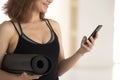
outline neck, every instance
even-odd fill
[[[30,19],[29,22],[35,22],[42,21],[40,18],[40,13],[38,12],[34,12],[34,11],[30,14],[32,14]]]

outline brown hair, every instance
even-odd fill
[[[5,13],[6,14],[8,15],[11,20],[15,21],[24,22],[29,22],[27,21],[31,18],[30,15],[31,17],[31,12],[34,6],[34,1],[36,0],[8,0],[8,2],[4,5]],[[44,20],[44,13],[40,13],[40,19]]]

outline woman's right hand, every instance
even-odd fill
[[[25,72],[24,72],[20,75],[18,75],[18,79],[16,80],[30,80],[39,79],[40,76],[41,78],[41,75],[30,75]]]

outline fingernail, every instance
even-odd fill
[[[89,40],[86,41],[89,42]]]
[[[35,77],[37,78],[41,77],[39,76]]]

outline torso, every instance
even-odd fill
[[[49,29],[45,22],[43,21],[44,22],[39,22],[31,23],[21,24],[22,29],[25,35],[29,36],[28,37],[36,42],[37,42],[41,44],[45,44],[46,43],[50,40],[51,36],[50,30]],[[18,35],[16,31],[16,29],[13,36],[13,38],[11,38],[10,44],[8,50],[9,53],[13,53],[17,45],[19,36]],[[16,24],[18,23],[15,23],[16,27],[19,29],[18,27],[20,27]]]
[[[19,53],[24,55],[25,54],[38,54],[46,56],[50,58],[52,63],[55,63],[51,66],[53,66],[49,74],[43,76],[38,79],[39,80],[49,80],[47,79],[54,80],[58,80],[58,63],[59,53],[60,49],[59,42],[58,38],[51,25],[51,28],[49,25],[49,28],[47,23],[47,26],[45,22],[43,22],[43,24],[42,22],[40,26],[40,23],[32,24],[21,24],[21,26],[23,33],[20,31],[17,32],[16,29],[13,36],[13,38],[11,38],[10,44],[8,50],[9,53],[13,53],[15,54]],[[19,26],[15,26],[17,27],[18,30],[19,28]],[[54,39],[52,39],[53,37],[54,34]],[[14,24],[17,25],[17,24],[18,23]],[[53,32],[53,36],[52,34]]]

